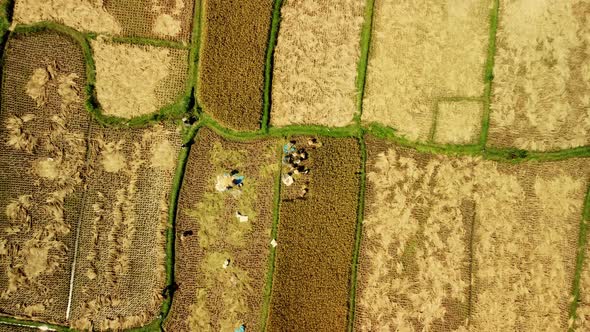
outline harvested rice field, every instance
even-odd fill
[[[171,311],[164,325],[166,331],[234,331],[243,325],[249,330],[255,331],[260,329],[265,286],[271,242],[271,235],[274,186],[279,170],[280,155],[278,142],[273,140],[262,140],[240,143],[226,140],[207,129],[200,129],[191,150],[180,195],[176,226],[176,247],[175,278],[177,286]],[[243,177],[242,186],[232,186],[232,179]]]
[[[82,52],[78,44],[68,36],[47,30],[35,33],[12,35],[8,45],[3,71],[0,137],[3,146],[0,150],[0,266],[0,310],[2,314],[70,326],[82,329],[113,330],[142,326],[157,318],[163,299],[161,293],[165,285],[165,233],[168,209],[168,198],[180,148],[180,135],[170,126],[157,125],[141,129],[106,129],[95,123],[84,107],[85,66]]]
[[[0,331],[70,331],[263,332],[294,331],[403,332],[590,331],[590,0],[256,0],[0,0],[0,307]]]
[[[351,124],[356,113],[356,99],[357,93],[355,85],[358,63],[360,59],[360,38],[365,2],[364,0],[317,1],[313,0],[289,0],[282,4],[280,30],[274,56],[274,71],[273,75],[271,125],[278,126],[300,124],[339,127]]]
[[[113,35],[133,37],[142,37],[169,40],[188,43],[191,36],[194,5],[194,0],[127,0],[123,1],[113,0],[54,0],[50,1],[28,0],[15,0],[14,16],[13,20],[20,24],[32,24],[44,21],[50,21],[62,24],[83,32],[92,32]]]
[[[96,92],[103,114],[115,116],[122,118],[130,118],[156,112],[166,105],[172,104],[183,95],[186,90],[186,84],[188,72],[188,51],[163,47],[117,43],[110,41],[105,38],[100,37],[91,41],[91,43],[96,70]]]
[[[273,0],[247,1],[226,1],[204,0],[203,4],[204,22],[201,40],[202,44],[199,64],[198,93],[201,106],[220,123],[225,126],[237,130],[256,130],[260,128],[263,108],[264,67],[272,13]]]
[[[273,331],[295,330],[300,331],[342,331],[346,329],[347,321],[350,275],[357,217],[357,208],[360,179],[360,154],[358,141],[354,139],[316,138],[321,146],[313,147],[308,144],[310,137],[294,137],[296,149],[304,149],[310,157],[301,163],[305,169],[310,170],[308,174],[293,174],[294,182],[290,185],[285,180],[289,167],[283,167],[280,213],[277,241],[277,251],[273,281],[268,330]]]
[[[362,120],[366,124],[374,122],[394,128],[401,135],[411,140],[428,141],[433,126],[435,109],[450,99],[477,99],[484,95],[484,72],[488,46],[491,0],[473,0],[463,1],[443,0],[395,1],[375,0],[373,28],[367,71]],[[466,136],[468,143],[472,141],[473,132],[479,132],[480,121],[464,121],[465,127],[458,126],[453,131],[466,131],[453,133],[450,139],[446,133],[436,137],[440,143],[464,143]],[[458,117],[469,119],[480,115],[477,107],[468,109],[452,106],[456,112],[439,112],[438,122],[449,122]]]
[[[494,76],[488,145],[496,147],[516,147],[522,149],[546,151],[557,150],[590,145],[590,55],[590,43],[587,38],[590,33],[590,5],[587,1],[573,0],[532,2],[531,1],[500,1],[500,17],[497,35],[497,49],[495,59]]]
[[[368,150],[367,173],[367,196],[358,280],[357,307],[355,326],[360,331],[391,330],[476,331],[554,331],[567,329],[582,209],[590,178],[590,161],[582,158],[556,162],[510,164],[486,161],[476,157],[449,157],[420,153],[369,137],[367,141]]]

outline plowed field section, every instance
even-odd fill
[[[295,144],[296,149],[304,148],[310,157],[302,163],[309,173],[294,177],[294,182],[288,186],[284,183],[282,188],[276,264],[272,293],[268,331],[346,331],[351,266],[355,235],[359,186],[360,153],[358,142],[354,139],[343,139],[321,138],[322,146],[311,148],[308,144],[308,138],[298,137]],[[283,167],[283,176],[285,176],[288,167]]]

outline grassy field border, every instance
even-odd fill
[[[261,331],[265,332],[266,330],[270,313],[270,307],[273,281],[275,268],[276,248],[271,247],[268,260],[268,267],[266,275],[266,282],[263,297],[263,304],[261,316]],[[278,227],[280,220],[281,185],[282,165],[282,151],[280,146],[278,151],[280,156],[278,164],[279,168],[276,176],[273,191],[274,198],[273,205],[273,219],[271,233],[271,237],[276,240],[278,232]],[[276,0],[279,1],[283,0]]]
[[[499,16],[499,0],[493,0],[493,5],[490,11],[489,36],[489,40],[486,64],[484,75],[484,80],[485,84],[483,101],[484,101],[482,118],[481,133],[479,143],[482,147],[485,147],[487,143],[491,108],[491,94],[494,75],[493,73],[495,61],[496,47],[496,39]]]
[[[274,52],[276,45],[280,26],[281,14],[281,9],[283,0],[274,0],[274,4],[273,11],[266,56],[265,69],[264,75],[265,75],[263,98],[263,111],[261,123],[261,130],[266,133],[268,133],[270,122],[270,113],[272,101],[272,97],[271,93],[273,73],[274,63]]]
[[[579,305],[580,293],[580,285],[582,272],[584,267],[584,263],[586,256],[588,229],[588,222],[590,222],[590,186],[589,186],[586,194],[583,212],[582,214],[579,228],[578,249],[576,260],[576,265],[572,289],[572,301],[569,310],[569,319],[572,324],[568,328],[568,332],[574,332],[575,322],[577,318],[577,309]]]

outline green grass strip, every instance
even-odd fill
[[[493,6],[490,11],[489,45],[484,76],[484,103],[482,119],[481,134],[479,144],[483,147],[485,147],[487,143],[491,108],[491,92],[493,80],[494,59],[496,51],[496,38],[498,23],[499,0],[493,0]]]
[[[577,309],[579,305],[580,297],[580,284],[582,272],[584,267],[584,263],[587,244],[588,223],[590,220],[590,188],[589,186],[586,195],[585,203],[580,224],[579,233],[577,257],[576,258],[576,266],[572,290],[572,301],[569,310],[569,317],[572,324],[567,331],[574,332],[575,322],[577,318]]]
[[[49,331],[53,330],[54,331],[76,331],[74,330],[63,326],[27,320],[23,320],[10,317],[6,317],[2,316],[0,319],[0,324],[5,325],[25,327],[29,327],[33,329],[38,329],[42,327],[46,327]]]
[[[366,82],[366,78],[372,32],[372,26],[374,6],[375,0],[367,0],[365,5],[364,16],[364,22],[362,27],[360,44],[361,52],[360,58],[357,69],[356,85],[357,97],[357,113],[354,118],[355,122],[360,125],[362,116],[363,106],[363,101]]]
[[[283,0],[275,0],[274,5],[271,25],[270,29],[269,38],[266,56],[265,69],[265,77],[263,97],[263,111],[261,127],[264,132],[268,132],[269,124],[270,120],[271,98],[272,79],[274,60],[274,50],[276,45],[280,22],[281,17],[280,13]]]
[[[261,320],[261,331],[265,332],[267,327],[270,311],[273,278],[274,276],[276,252],[276,248],[271,247],[268,262],[268,267],[264,292]],[[274,185],[273,220],[271,234],[272,239],[277,239],[279,220],[280,222],[281,180],[282,150],[277,151],[281,157],[278,164],[279,168]]]
[[[366,185],[366,173],[367,151],[363,134],[357,139],[359,140],[361,156],[360,184],[357,211],[357,219],[354,250],[353,254],[349,300],[348,325],[348,331],[352,332],[354,329],[357,288],[357,284],[359,264],[359,259],[362,235],[362,227],[364,216]]]

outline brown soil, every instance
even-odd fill
[[[81,98],[67,105],[63,103],[57,78],[73,74],[78,75],[73,81],[76,89],[82,89],[85,84],[85,68],[83,55],[77,43],[69,37],[53,32],[40,32],[27,35],[13,35],[8,45],[3,71],[2,100],[0,119],[0,228],[3,245],[7,248],[0,257],[0,290],[3,295],[0,301],[0,313],[65,324],[71,265],[74,251],[74,234],[80,215],[86,134],[89,123],[89,117],[84,108]],[[16,117],[29,120],[18,130],[28,135],[28,142],[37,142],[26,149],[21,149],[6,144],[12,135],[7,127],[7,121]],[[43,87],[44,102],[40,105],[27,94],[27,85],[34,72],[39,69],[47,71],[51,77]],[[59,173],[49,173],[47,178],[38,177],[35,167],[40,161],[55,160]],[[22,204],[18,219],[8,215],[7,206],[24,195],[32,195],[29,203]]]
[[[225,1],[203,0],[204,14],[201,54],[199,65],[199,100],[204,109],[223,125],[238,130],[259,130],[262,114],[265,58],[271,21],[273,1],[269,0],[249,1]]]
[[[355,235],[359,186],[359,175],[360,155],[358,142],[354,139],[319,138],[324,145],[316,149],[308,149],[309,155],[308,165],[310,173],[297,178],[291,186],[282,188],[281,196],[280,219],[277,243],[278,241],[268,331],[341,331],[346,330],[351,266]],[[297,199],[295,193],[307,181],[309,190],[304,199]],[[304,147],[308,138],[296,137],[299,147]]]
[[[191,149],[180,197],[177,219],[175,278],[179,286],[174,296],[172,308],[165,324],[166,331],[233,331],[243,323],[250,330],[259,330],[271,237],[273,186],[277,175],[279,158],[276,142],[267,140],[244,143],[227,141],[205,128],[200,130]],[[241,190],[233,189],[223,192],[216,191],[215,186],[217,176],[235,169],[245,176],[244,185]],[[250,217],[247,223],[239,223],[235,216],[237,211]],[[225,270],[222,266],[226,258],[230,258],[230,264]]]
[[[512,164],[487,161],[471,157],[454,158],[421,153],[370,137],[366,140],[368,148],[367,175],[367,196],[358,281],[356,329],[362,331],[405,329],[447,331],[470,328],[480,331],[515,330],[565,330],[568,323],[568,309],[574,272],[580,214],[590,174],[590,163],[582,158],[556,162]],[[471,298],[471,316],[468,317],[469,300]]]

